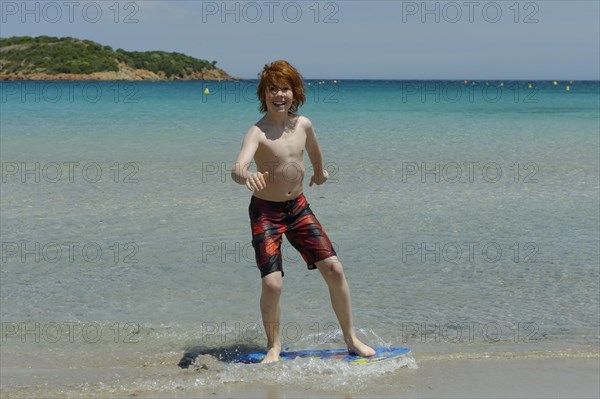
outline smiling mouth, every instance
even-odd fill
[[[278,106],[285,106],[286,102],[284,101],[280,101],[282,102],[273,102],[273,105]]]

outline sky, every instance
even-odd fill
[[[212,61],[231,75],[242,78],[255,78],[265,64],[278,59],[288,60],[308,79],[546,79],[551,80],[600,79],[600,0],[557,0],[519,1],[515,0],[405,1],[300,1],[167,1],[66,0],[62,1],[12,1],[0,0],[0,37],[42,35],[80,38],[131,51],[161,50],[178,52]]]

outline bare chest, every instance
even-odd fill
[[[265,138],[260,144],[257,153],[263,162],[270,161],[285,161],[302,159],[304,149],[306,142],[306,135],[303,131],[297,131],[290,133],[285,133],[275,139]]]

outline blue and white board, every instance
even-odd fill
[[[374,348],[376,352],[375,355],[368,357],[362,357],[356,354],[350,355],[347,350],[343,349],[327,350],[307,350],[292,352],[281,352],[280,356],[280,360],[286,361],[298,358],[315,358],[323,360],[341,360],[353,364],[362,364],[391,359],[410,353],[410,349],[406,348]],[[238,356],[235,361],[241,363],[258,363],[266,356],[266,352],[262,351]]]

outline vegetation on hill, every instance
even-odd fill
[[[211,62],[191,57],[180,53],[159,51],[131,52],[120,49],[114,50],[109,46],[105,46],[89,40],[82,40],[70,37],[61,38],[45,36],[34,37],[23,36],[19,37],[0,38],[0,74],[12,74],[16,73],[29,74],[41,73],[50,74],[89,74],[97,72],[116,72],[120,70],[120,62],[133,69],[144,69],[169,78],[182,78],[198,72],[216,69],[216,61]]]
[[[173,52],[168,53],[162,51],[130,52],[120,49],[116,51],[118,60],[125,63],[129,66],[136,69],[145,69],[157,73],[161,71],[165,73],[167,77],[174,76],[183,77],[187,73],[194,71],[199,71],[209,69],[215,69],[216,61],[211,63],[205,60],[196,59],[192,57],[179,53]]]

